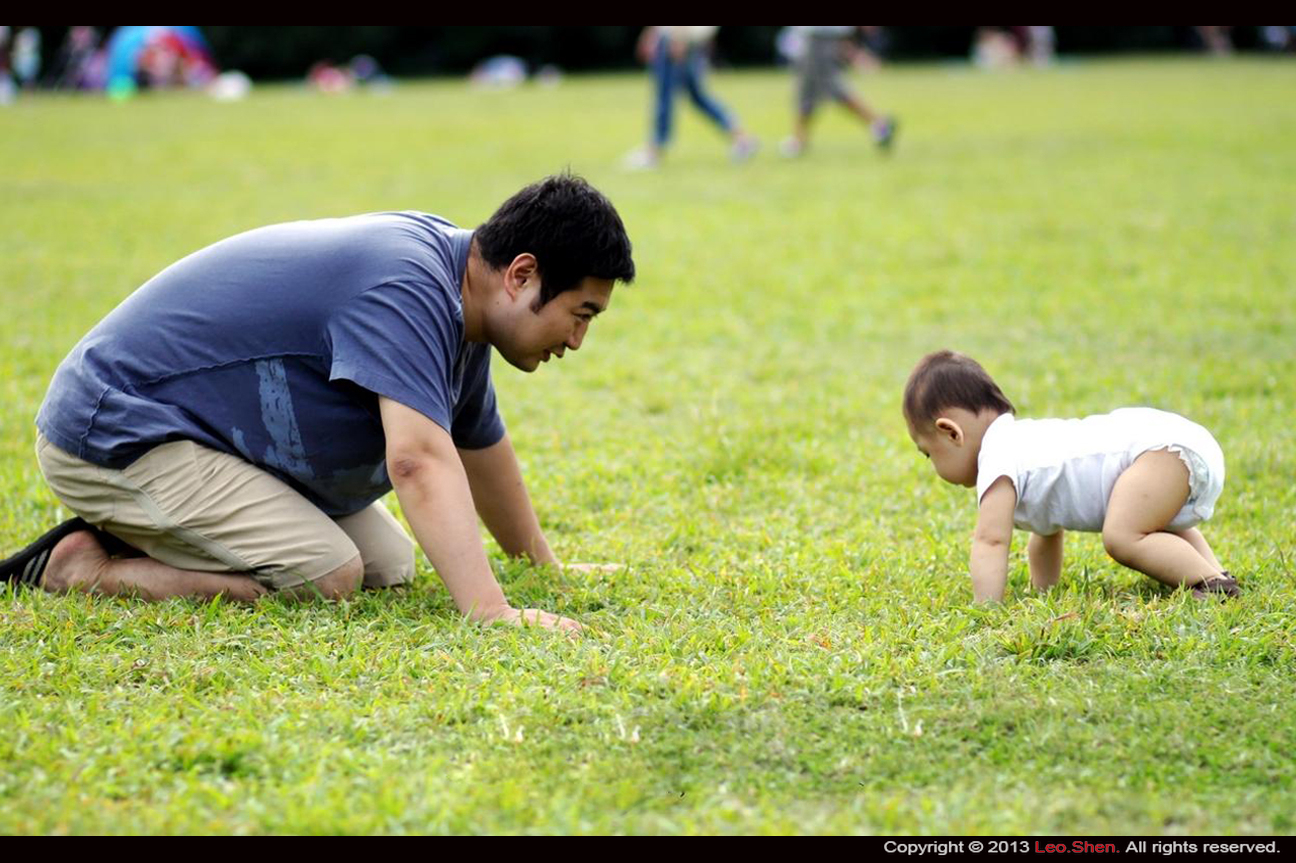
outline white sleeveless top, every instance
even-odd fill
[[[985,432],[978,460],[977,493],[979,502],[998,477],[1007,476],[1017,491],[1014,526],[1047,536],[1061,529],[1101,532],[1111,491],[1120,475],[1145,451],[1167,448],[1179,454],[1190,472],[1190,494],[1184,508],[1168,526],[1179,531],[1210,517],[1224,482],[1224,457],[1218,444],[1207,429],[1177,414],[1138,406],[1080,419],[1019,420],[1009,413],[998,417]]]

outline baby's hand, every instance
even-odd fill
[[[587,573],[610,573],[620,571],[625,569],[625,564],[607,563],[569,563],[560,565],[564,571]]]

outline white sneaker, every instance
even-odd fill
[[[647,147],[639,147],[625,155],[621,163],[624,169],[630,171],[648,171],[656,169],[659,165],[659,157],[655,151]]]
[[[798,139],[794,137],[785,138],[780,144],[779,151],[784,158],[797,158],[803,154],[805,147],[803,143]]]
[[[749,135],[744,135],[732,144],[730,153],[731,159],[734,163],[741,163],[746,161],[753,157],[759,149],[760,144],[758,139]]]

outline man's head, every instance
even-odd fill
[[[1015,413],[1015,408],[981,366],[972,358],[947,350],[926,355],[912,372],[905,389],[903,408],[910,436],[920,451],[931,460],[939,476],[948,482],[968,486],[976,485],[977,461],[984,432],[993,421],[1004,413]]]
[[[631,245],[620,217],[608,199],[582,179],[563,173],[526,187],[509,199],[474,234],[474,250],[498,286],[484,310],[484,336],[508,362],[525,371],[534,371],[541,362],[579,348],[591,319],[607,307],[615,281],[630,283],[635,274]]]

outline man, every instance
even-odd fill
[[[424,213],[388,213],[274,225],[227,239],[177,262],[137,290],[83,339],[58,369],[37,419],[37,452],[43,474],[59,498],[78,515],[2,564],[0,577],[57,592],[84,590],[149,598],[218,595],[251,601],[271,590],[337,599],[360,587],[402,584],[414,576],[413,544],[379,499],[394,487],[413,533],[463,613],[481,622],[528,622],[576,631],[580,624],[544,611],[512,609],[493,575],[478,533],[478,514],[506,553],[542,564],[558,564],[539,525],[496,405],[488,366],[491,348],[524,372],[580,347],[591,320],[607,308],[614,282],[634,279],[631,245],[612,203],[583,180],[567,175],[548,178],[517,193],[474,233]]]

